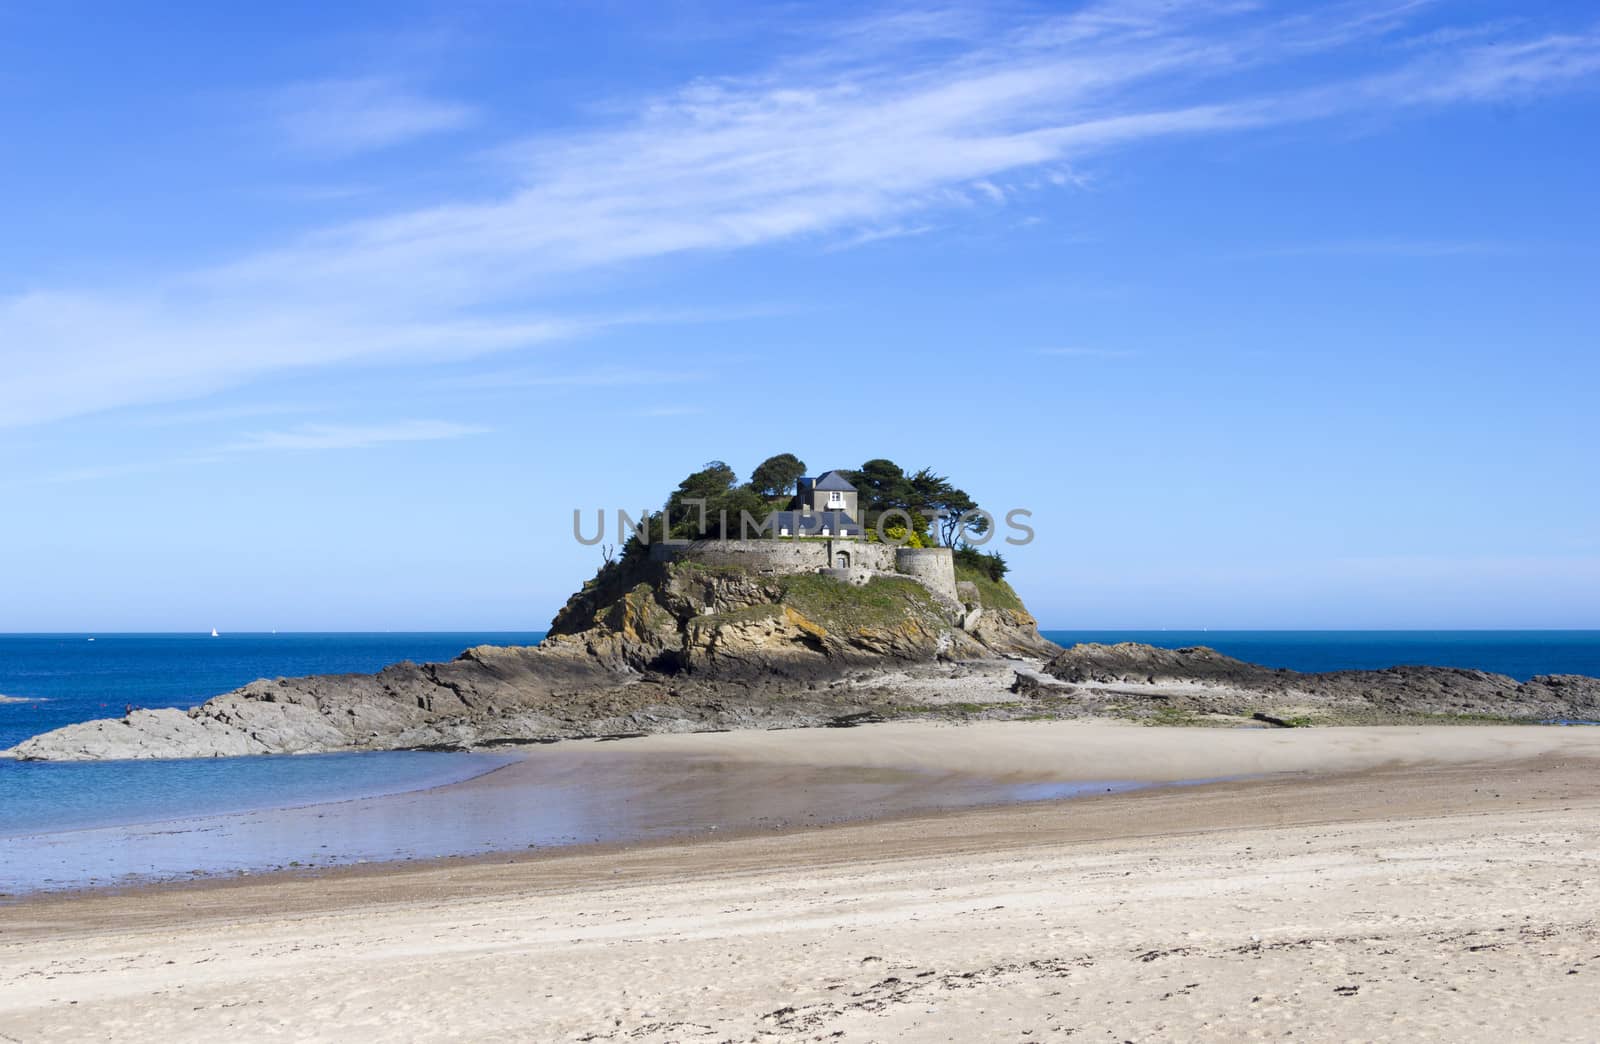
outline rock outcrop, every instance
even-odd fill
[[[187,711],[159,710],[73,725],[28,740],[4,753],[23,759],[175,758],[359,750],[469,747],[621,733],[816,724],[871,711],[888,698],[858,684],[861,673],[881,668],[1022,655],[1041,658],[1060,650],[1039,636],[1034,619],[1018,607],[947,606],[912,578],[878,577],[859,587],[817,574],[765,577],[732,567],[646,562],[607,571],[571,598],[540,647],[470,649],[450,663],[395,665],[372,675],[340,675],[260,680]]]
[[[1524,682],[1489,672],[1429,666],[1399,666],[1386,669],[1306,673],[1245,663],[1204,647],[1170,650],[1132,643],[1112,645],[1082,644],[1061,652],[1044,666],[1045,677],[1019,677],[1016,691],[1037,698],[1070,698],[1083,712],[1131,717],[1205,715],[1298,724],[1411,720],[1435,718],[1536,721],[1600,719],[1600,679],[1571,675],[1545,675]]]
[[[189,710],[136,711],[123,718],[79,723],[28,740],[3,754],[22,759],[67,760],[202,757],[351,750],[488,748],[577,737],[718,729],[848,725],[895,716],[992,717],[1116,717],[1170,724],[1294,725],[1452,720],[1537,721],[1600,719],[1600,678],[1543,675],[1526,682],[1479,671],[1424,666],[1311,674],[1252,665],[1202,647],[1169,650],[1134,644],[1058,647],[1045,640],[1011,588],[988,580],[960,585],[955,607],[909,578],[879,577],[859,586],[816,574],[764,576],[729,567],[673,561],[602,576],[572,597],[539,647],[469,649],[447,664],[400,663],[376,673],[259,680]]]

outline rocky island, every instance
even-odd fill
[[[1544,675],[1524,682],[1486,672],[1430,667],[1306,674],[1251,665],[1203,648],[1169,650],[1134,644],[1059,647],[1041,637],[1035,620],[1006,579],[1003,558],[962,546],[959,527],[945,529],[942,546],[929,531],[873,532],[863,523],[906,505],[965,509],[971,498],[925,470],[909,477],[887,461],[870,461],[858,471],[793,476],[795,496],[781,497],[783,472],[800,464],[787,454],[767,461],[741,486],[720,462],[695,473],[555,616],[546,639],[536,647],[476,647],[445,663],[400,663],[376,673],[259,680],[190,709],[136,710],[121,718],[78,723],[29,739],[2,754],[22,760],[204,757],[356,750],[491,748],[580,737],[842,725],[895,718],[1123,718],[1155,724],[1284,726],[1451,721],[1534,722],[1600,718],[1600,679]],[[772,516],[775,533],[751,540],[729,533],[728,512],[786,500],[791,507]],[[689,528],[677,509],[708,502],[719,526]],[[667,542],[650,542],[647,528],[658,521]]]

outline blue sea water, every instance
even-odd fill
[[[258,678],[344,672],[371,672],[407,659],[419,662],[448,660],[475,644],[534,644],[544,632],[437,632],[197,635],[183,634],[0,634],[0,710],[0,749],[62,725],[104,717],[120,717],[128,706],[189,708]],[[24,833],[165,820],[173,817],[300,805],[433,787],[486,771],[499,761],[472,755],[385,752],[288,757],[81,764],[20,763],[0,758],[0,838]]]
[[[417,662],[451,660],[470,646],[537,644],[545,632],[434,632],[426,633],[329,633],[227,634],[215,639],[206,634],[0,634],[0,696],[28,702],[0,702],[0,750],[32,735],[78,721],[122,716],[127,706],[188,708],[259,678],[347,672],[371,672],[407,659]]]
[[[90,635],[0,635],[0,693],[23,702],[0,702],[0,748],[71,722],[121,715],[126,706],[186,708],[260,677],[371,671],[402,660],[446,660],[475,644],[531,644],[543,637],[540,632],[476,633],[227,635],[223,636],[126,634]],[[487,771],[500,762],[494,757],[414,752],[184,761],[75,764],[21,763],[0,759],[0,849],[6,837],[337,801],[427,788]],[[1202,644],[1251,662],[1308,671],[1427,664],[1483,669],[1522,679],[1545,673],[1600,674],[1600,631],[1267,632],[1263,631],[1046,631],[1047,636],[1060,643],[1137,641],[1173,648]]]
[[[462,781],[506,763],[503,755],[397,751],[294,756],[282,755],[234,759],[193,759],[98,762],[0,763],[0,839],[33,833],[96,828],[343,801],[429,788]]]

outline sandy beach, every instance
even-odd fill
[[[1600,109],[1600,0],[1171,0],[751,2],[0,3],[0,812],[0,1044],[257,1044],[263,1042],[698,1044],[1385,1042],[1600,1044],[1600,344],[1598,179]]]
[[[1344,1039],[1592,1039],[1600,961],[1596,871],[1600,857],[1600,730],[1466,727],[1287,730],[1182,730],[1095,724],[999,723],[655,737],[613,745],[671,766],[688,760],[969,772],[1016,780],[1225,778],[1229,781],[871,821],[397,866],[372,866],[108,894],[40,898],[0,911],[0,1039],[212,1039],[737,1040]],[[556,758],[584,755],[577,743],[540,751]]]

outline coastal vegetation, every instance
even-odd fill
[[[653,555],[643,542],[607,562],[558,612],[539,647],[477,647],[448,662],[396,664],[377,674],[262,679],[189,710],[160,709],[76,724],[28,740],[7,754],[25,759],[201,757],[364,749],[451,749],[523,744],[579,736],[858,724],[890,718],[996,719],[1115,718],[1157,725],[1292,728],[1333,724],[1592,721],[1600,717],[1600,679],[1542,675],[1524,681],[1479,671],[1423,667],[1304,673],[1246,663],[1203,647],[1164,649],[1135,644],[1056,646],[1045,640],[1009,582],[1005,559],[972,545],[982,535],[923,508],[959,506],[973,499],[929,468],[910,473],[881,458],[850,472],[848,496],[868,519],[918,507],[910,537],[942,549],[920,553],[848,542],[837,548],[770,540],[721,549],[709,543]],[[711,511],[778,508],[785,488],[804,461],[781,454],[762,462],[745,482],[724,462],[710,462],[680,483],[657,518],[704,496]]]
[[[878,457],[839,472],[857,488],[865,540],[884,539],[911,547],[951,546],[959,564],[999,582],[1008,570],[1003,555],[976,547],[991,532],[992,522],[974,497],[928,466],[909,472],[892,460]],[[798,480],[807,473],[806,463],[795,454],[784,452],[765,458],[742,481],[737,471],[723,460],[711,460],[689,474],[668,494],[661,509],[648,513],[620,550],[623,559],[644,554],[647,541],[640,536],[641,530],[653,540],[664,532],[674,539],[733,539],[741,537],[741,521],[746,514],[758,524],[770,513],[788,507]],[[614,548],[607,554],[607,564],[616,557]]]
[[[781,601],[821,624],[831,631],[845,633],[873,628],[892,628],[915,616],[928,616],[938,613],[933,598],[921,584],[907,578],[875,577],[861,586],[841,584],[830,578],[814,574],[795,574],[777,578]]]
[[[987,608],[1008,610],[1021,613],[1026,611],[1021,599],[1009,583],[987,571],[978,569],[957,560],[955,571],[958,582],[970,582],[977,591],[981,604]]]
[[[620,550],[609,549],[596,573],[555,617],[551,634],[573,634],[620,619],[637,628],[688,633],[688,618],[673,598],[661,599],[660,592],[684,590],[739,592],[736,597],[716,597],[694,611],[708,614],[692,631],[705,635],[709,624],[747,623],[759,617],[814,621],[838,641],[879,643],[879,637],[862,637],[864,633],[902,628],[912,621],[929,634],[959,621],[948,613],[959,606],[936,607],[927,587],[913,580],[880,575],[860,584],[844,584],[810,570],[762,579],[740,565],[712,564],[689,558],[670,563],[652,560],[648,548],[665,534],[677,541],[741,537],[741,519],[763,520],[771,513],[790,509],[797,483],[808,467],[795,453],[779,453],[759,462],[745,480],[725,461],[711,460],[682,479],[657,512],[650,512]],[[866,522],[864,539],[913,548],[950,547],[956,588],[952,593],[968,611],[983,608],[996,635],[1015,625],[1038,640],[1032,619],[1019,596],[1005,580],[1009,566],[1001,555],[972,546],[971,540],[983,540],[990,523],[985,515],[958,517],[977,510],[976,499],[927,466],[910,472],[888,459],[876,458],[840,472],[855,489],[857,522]],[[783,607],[791,614],[761,612],[729,616],[756,604]],[[682,618],[674,625],[661,616],[664,603]],[[758,584],[759,593],[742,588],[740,577]]]

